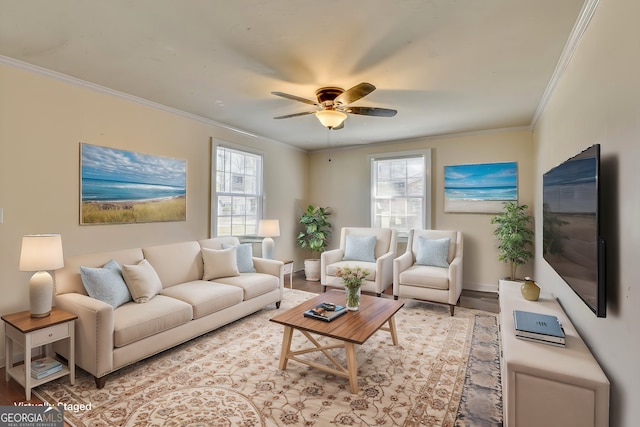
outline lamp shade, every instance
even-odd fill
[[[341,111],[333,110],[322,110],[315,113],[316,116],[321,123],[326,127],[331,129],[339,126],[347,119],[347,115]]]
[[[260,220],[258,230],[258,235],[262,237],[275,237],[280,236],[279,220],[275,219],[267,219],[265,220]]]
[[[60,234],[42,234],[38,235],[27,235],[23,236],[19,267],[20,271],[42,271],[58,269],[64,266],[62,243]]]

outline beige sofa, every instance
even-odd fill
[[[191,241],[158,246],[82,255],[65,259],[65,266],[55,272],[56,288],[55,303],[57,307],[77,315],[75,343],[75,359],[78,366],[93,375],[99,388],[105,386],[107,374],[246,316],[274,303],[279,308],[283,293],[283,262],[252,257],[256,272],[248,272],[226,277],[218,277],[210,281],[202,280],[207,268],[211,275],[212,262],[205,269],[202,249],[222,249],[222,245],[239,245],[236,237],[221,237],[199,241]],[[136,265],[144,259],[152,266],[161,282],[161,291],[145,303],[128,302],[115,308],[110,304],[88,296],[80,274],[80,267],[101,267],[113,259],[120,265]],[[54,350],[63,357],[68,357],[66,346],[57,345]]]

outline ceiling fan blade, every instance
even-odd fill
[[[353,87],[342,93],[342,94],[335,98],[334,103],[344,105],[352,103],[362,98],[375,90],[376,88],[375,86],[369,83],[363,82]]]
[[[289,94],[281,92],[271,92],[271,94],[285,98],[301,102],[312,105],[318,105],[317,102],[304,98]]]
[[[274,117],[274,119],[282,119],[295,117],[307,115],[311,114],[315,114],[316,111],[309,111],[307,112],[297,113],[286,115]]]
[[[381,117],[392,117],[397,114],[397,110],[383,108],[369,107],[349,107],[344,109],[345,112],[353,114],[362,115],[374,116]]]

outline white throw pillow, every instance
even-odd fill
[[[153,267],[145,258],[136,265],[123,265],[122,270],[123,276],[133,299],[137,303],[146,303],[159,293],[162,289],[161,281]]]
[[[348,260],[368,262],[376,262],[375,255],[376,236],[364,236],[360,237],[349,234],[346,236],[344,260]]]
[[[450,242],[450,238],[433,239],[429,239],[422,236],[418,236],[418,245],[416,259],[416,264],[430,266],[448,268],[449,264],[447,260],[448,256]]]
[[[217,278],[239,276],[240,274],[237,265],[237,248],[234,246],[227,249],[218,250],[205,248],[202,248],[202,254],[204,265],[204,269],[203,280],[212,280]]]
[[[101,268],[95,268],[80,266],[80,273],[83,284],[89,296],[109,304],[116,308],[121,305],[132,300],[132,297],[122,275],[122,270],[120,266],[116,261],[112,259]]]

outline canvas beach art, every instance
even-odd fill
[[[502,211],[504,202],[511,201],[517,201],[517,162],[503,162],[501,163],[469,164],[448,166],[444,166],[444,206],[445,212],[476,213],[497,213]]]
[[[186,220],[186,161],[167,157],[139,153],[81,143],[80,148],[81,168],[81,203],[80,224],[142,223],[149,222],[182,221]]]

